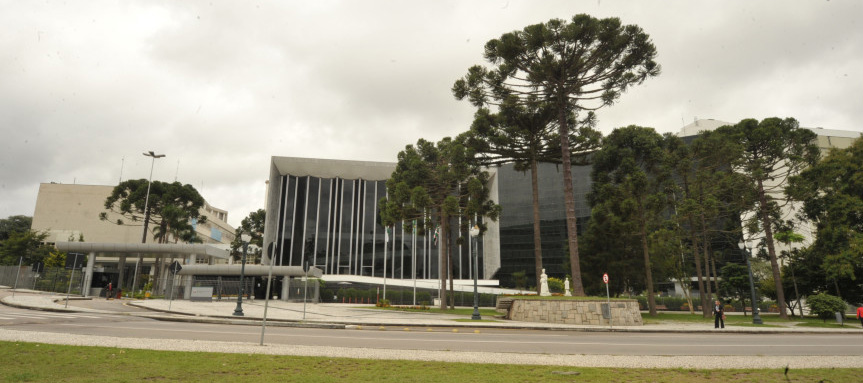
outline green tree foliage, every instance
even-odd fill
[[[32,217],[20,215],[10,216],[4,219],[0,219],[0,243],[1,243],[10,237],[12,233],[22,233],[30,230],[32,223]]]
[[[60,268],[65,267],[66,263],[67,253],[57,250],[52,250],[44,260],[45,267],[50,268]]]
[[[777,222],[779,207],[784,201],[783,193],[789,177],[816,163],[819,157],[819,150],[815,142],[816,134],[809,130],[799,128],[798,122],[792,118],[781,119],[773,117],[758,121],[754,119],[745,119],[732,126],[724,126],[717,129],[717,133],[724,134],[741,144],[742,156],[734,165],[736,171],[745,176],[750,190],[755,196],[754,201],[749,210],[752,214],[747,226],[750,233],[763,233],[762,241],[766,246],[777,293],[777,303],[781,317],[787,319],[786,303],[773,235],[774,226],[782,222]]]
[[[177,235],[191,228],[192,221],[199,223],[206,223],[206,216],[200,215],[200,210],[204,205],[204,200],[194,187],[188,184],[184,185],[178,182],[168,183],[153,180],[147,200],[148,180],[144,179],[125,181],[116,186],[105,200],[104,207],[107,211],[119,214],[128,221],[144,224],[145,232],[151,224],[159,229],[154,229],[154,237],[162,243],[170,242],[169,234],[175,234],[174,241],[181,239]],[[99,214],[102,220],[108,221],[107,212],[103,212]],[[121,225],[128,223],[122,219],[118,219],[114,223]],[[146,243],[146,233],[141,241]],[[145,213],[145,203],[148,207]]]
[[[543,267],[541,241],[539,198],[538,162],[560,163],[560,141],[557,135],[556,112],[549,104],[541,102],[535,97],[523,104],[518,102],[517,98],[512,97],[500,104],[498,113],[492,113],[488,108],[481,108],[476,112],[474,121],[469,132],[463,134],[463,141],[477,153],[477,157],[482,165],[489,166],[514,163],[514,169],[520,171],[530,171],[532,188],[533,218],[533,235],[535,264],[534,275],[537,289],[540,285],[540,277]],[[601,134],[593,129],[593,113],[585,120],[580,122],[579,127],[571,130],[572,158],[580,163],[586,163],[586,154],[598,146]]]
[[[0,247],[0,265],[18,265],[20,257],[23,257],[23,264],[31,264],[41,262],[48,256],[52,249],[52,247],[44,244],[45,239],[49,236],[47,232],[37,232],[29,229],[23,232],[11,232],[9,237],[3,241]]]
[[[746,300],[751,294],[749,282],[749,275],[747,266],[735,263],[728,263],[721,268],[719,273],[720,277],[719,287],[720,289],[719,294],[723,297],[741,302],[743,307],[746,307]],[[756,307],[754,304],[750,306]]]
[[[792,280],[792,285],[796,303],[796,307],[799,309],[801,318],[803,314],[798,285],[795,270],[794,263],[798,262],[800,251],[796,248],[791,248],[789,251],[782,251],[780,256],[787,261],[782,270],[783,275],[791,274]],[[789,228],[785,228],[775,233],[774,238],[787,246],[797,243],[801,243],[806,239],[803,235],[794,232]],[[794,305],[792,302],[792,316],[794,313]],[[785,291],[788,292],[787,286]]]
[[[436,144],[420,138],[416,145],[409,145],[399,153],[396,168],[387,182],[387,197],[379,201],[381,219],[383,226],[389,227],[400,221],[415,221],[418,231],[424,231],[427,226],[440,226],[440,242],[445,254],[440,259],[441,297],[446,298],[446,280],[448,276],[450,283],[449,290],[453,291],[450,227],[453,218],[463,217],[460,232],[465,232],[473,217],[486,217],[496,221],[501,207],[489,199],[488,173],[481,170],[472,150],[466,148],[463,142],[446,137]],[[487,229],[481,222],[477,222],[482,234]],[[446,300],[441,298],[441,308],[446,309]],[[454,306],[451,293],[450,307]]]
[[[662,214],[668,204],[667,193],[670,186],[670,180],[663,166],[666,160],[665,139],[651,128],[628,126],[614,131],[603,140],[603,146],[596,154],[592,173],[593,185],[589,198],[592,207],[619,219],[620,233],[627,239],[638,243],[643,262],[644,279],[647,289],[649,311],[651,315],[656,315],[656,311],[653,269],[651,262],[649,235],[655,230],[662,227]]]
[[[700,133],[690,144],[684,144],[682,139],[668,136],[668,167],[673,173],[677,183],[671,195],[675,222],[681,232],[681,240],[687,241],[688,253],[693,261],[701,300],[702,314],[706,317],[711,316],[710,307],[713,291],[718,289],[716,262],[716,253],[712,247],[718,238],[721,242],[736,243],[740,235],[739,214],[741,209],[752,201],[751,193],[747,192],[745,176],[733,171],[733,164],[742,154],[742,147],[728,135],[707,131]],[[711,287],[711,276],[714,282]]]
[[[644,275],[643,256],[638,241],[634,241],[631,225],[616,210],[613,204],[598,204],[592,208],[591,217],[583,235],[583,276],[585,292],[589,295],[604,295],[606,287],[601,278],[602,274],[607,272],[610,276],[609,287],[610,294],[617,296],[627,293],[644,291],[646,287]]]
[[[843,315],[847,307],[846,303],[839,297],[822,293],[820,294],[812,295],[807,298],[807,304],[809,307],[811,313],[814,314],[826,322],[827,319],[833,318],[836,312],[842,313]]]
[[[661,69],[654,61],[656,51],[647,34],[635,25],[623,25],[618,18],[598,19],[585,14],[577,14],[570,20],[553,19],[545,23],[530,25],[523,29],[507,33],[486,43],[484,57],[493,67],[472,66],[465,77],[455,83],[453,91],[458,99],[466,98],[479,108],[494,101],[499,104],[514,97],[522,102],[536,98],[553,106],[556,111],[560,143],[568,237],[574,295],[580,296],[584,294],[579,256],[572,174],[570,116],[582,117],[584,113],[610,105],[629,87],[641,83],[648,77],[658,75]]]
[[[246,234],[251,237],[250,244],[255,246],[255,250],[251,253],[256,257],[260,257],[263,247],[263,237],[266,213],[264,209],[259,209],[256,211],[250,212],[248,216],[242,220],[240,225],[235,229],[235,237],[231,244],[231,253],[236,257],[242,257],[242,246],[241,235]],[[253,258],[249,263],[256,263]]]
[[[827,290],[827,283],[832,284],[838,294],[861,303],[863,294],[863,138],[858,138],[847,149],[834,149],[821,161],[792,179],[787,193],[795,199],[803,202],[803,217],[816,225],[817,237],[814,243],[808,250],[809,264],[795,270],[804,272],[816,270],[824,276],[815,275],[811,277],[817,286],[810,286],[815,290]]]
[[[147,198],[149,180],[144,179],[123,181],[113,189],[111,194],[106,199],[104,205],[105,210],[118,214],[129,221],[143,224],[142,237],[142,243],[146,242],[148,228],[152,223],[154,239],[161,243],[168,243],[172,238],[174,242],[182,241],[188,243],[200,242],[193,228],[194,222],[201,224],[206,222],[206,217],[199,212],[206,202],[193,186],[188,184],[184,185],[178,182],[168,183],[153,180],[149,188],[149,198]],[[159,258],[155,267],[156,273],[155,278],[159,282],[160,263],[162,258]],[[99,214],[101,220],[108,221],[107,211]],[[112,223],[123,225],[128,223],[121,218]],[[122,273],[117,286],[123,286]],[[137,263],[142,263],[142,255],[138,255]],[[121,265],[126,261],[122,258]]]

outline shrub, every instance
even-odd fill
[[[833,317],[835,312],[844,313],[847,307],[845,302],[841,298],[822,293],[820,294],[814,295],[807,297],[807,303],[811,312],[820,318],[824,321]]]
[[[564,293],[564,281],[558,278],[550,277],[549,277],[547,281],[549,292],[554,293]]]
[[[376,304],[377,307],[390,307],[390,301],[387,299],[380,299]]]

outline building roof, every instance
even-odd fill
[[[325,178],[333,178],[375,180],[388,180],[396,167],[396,163],[385,162],[321,159],[293,157],[284,157],[272,156],[272,166],[282,175],[305,176],[311,176]]]
[[[220,249],[209,245],[197,244],[169,244],[147,243],[107,243],[85,242],[56,242],[55,245],[60,251],[116,255],[133,254],[144,254],[157,257],[194,255],[225,259],[229,258],[230,252],[224,249]]]
[[[703,131],[712,131],[722,126],[729,125],[734,125],[734,123],[711,119],[698,119],[682,128],[679,136],[684,137],[696,135]],[[863,132],[838,130],[832,129],[801,127],[802,128],[811,130],[819,136],[828,137],[856,138],[860,137]]]

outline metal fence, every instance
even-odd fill
[[[48,292],[65,293],[68,291],[72,294],[81,295],[84,278],[83,273],[79,270],[68,270],[62,267],[56,268],[46,268],[39,272],[34,272],[30,266],[0,266],[0,285]],[[71,279],[71,291],[69,291],[70,285],[70,277]]]
[[[217,300],[228,299],[235,299],[240,293],[240,284],[239,277],[202,276],[195,276],[192,287],[213,287],[213,298]],[[250,298],[254,293],[253,289],[254,281],[252,278],[244,278],[242,283],[243,287],[243,295],[244,299]],[[180,282],[176,282],[174,287],[175,291],[173,295],[173,299],[182,299],[185,286]],[[170,281],[164,285],[170,287]],[[168,292],[166,298],[172,296]]]

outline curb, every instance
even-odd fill
[[[280,319],[268,319],[268,324],[272,321],[285,324],[304,324],[308,327],[321,326],[334,326],[332,327],[317,327],[323,328],[354,329],[358,327],[424,327],[523,330],[554,331],[587,332],[651,333],[707,334],[714,333],[757,334],[774,334],[778,335],[799,334],[849,334],[860,335],[861,331],[852,329],[846,330],[818,331],[814,330],[788,330],[784,329],[765,331],[752,328],[728,329],[719,330],[709,329],[702,330],[688,329],[619,328],[599,327],[595,328],[539,327],[516,324],[473,324],[469,322],[445,323],[430,324],[426,323],[406,322],[397,323],[340,321],[336,320],[325,322],[308,322]],[[202,323],[221,323],[246,325],[251,323],[245,321],[259,321],[263,318],[252,317],[244,319],[228,316],[203,316],[187,313],[148,307],[130,302],[129,305],[149,310],[183,316],[168,319],[164,317],[153,317],[153,319]]]
[[[856,329],[821,331],[811,330],[794,330],[782,329],[765,331],[753,328],[730,329],[726,328],[721,330],[707,329],[667,329],[645,328],[617,328],[599,327],[593,328],[541,327],[517,324],[487,324],[490,322],[473,323],[467,322],[445,323],[437,323],[433,324],[412,322],[388,323],[378,322],[332,321],[323,322],[315,321],[304,321],[268,318],[267,325],[282,327],[333,329],[353,329],[365,327],[422,327],[455,328],[521,330],[550,331],[589,332],[645,333],[706,334],[732,333],[737,334],[773,334],[778,335],[801,334],[846,334],[860,335],[863,331]],[[255,317],[209,316],[154,308],[136,304],[131,301],[124,304],[151,311],[174,315],[169,317],[165,316],[100,310],[86,311],[78,309],[55,308],[30,306],[9,302],[5,299],[0,299],[0,304],[18,308],[52,312],[68,312],[99,313],[142,317],[162,321],[219,324],[240,325],[261,325],[262,318]],[[86,300],[91,298],[78,298],[78,300]],[[64,301],[65,297],[57,300]]]

